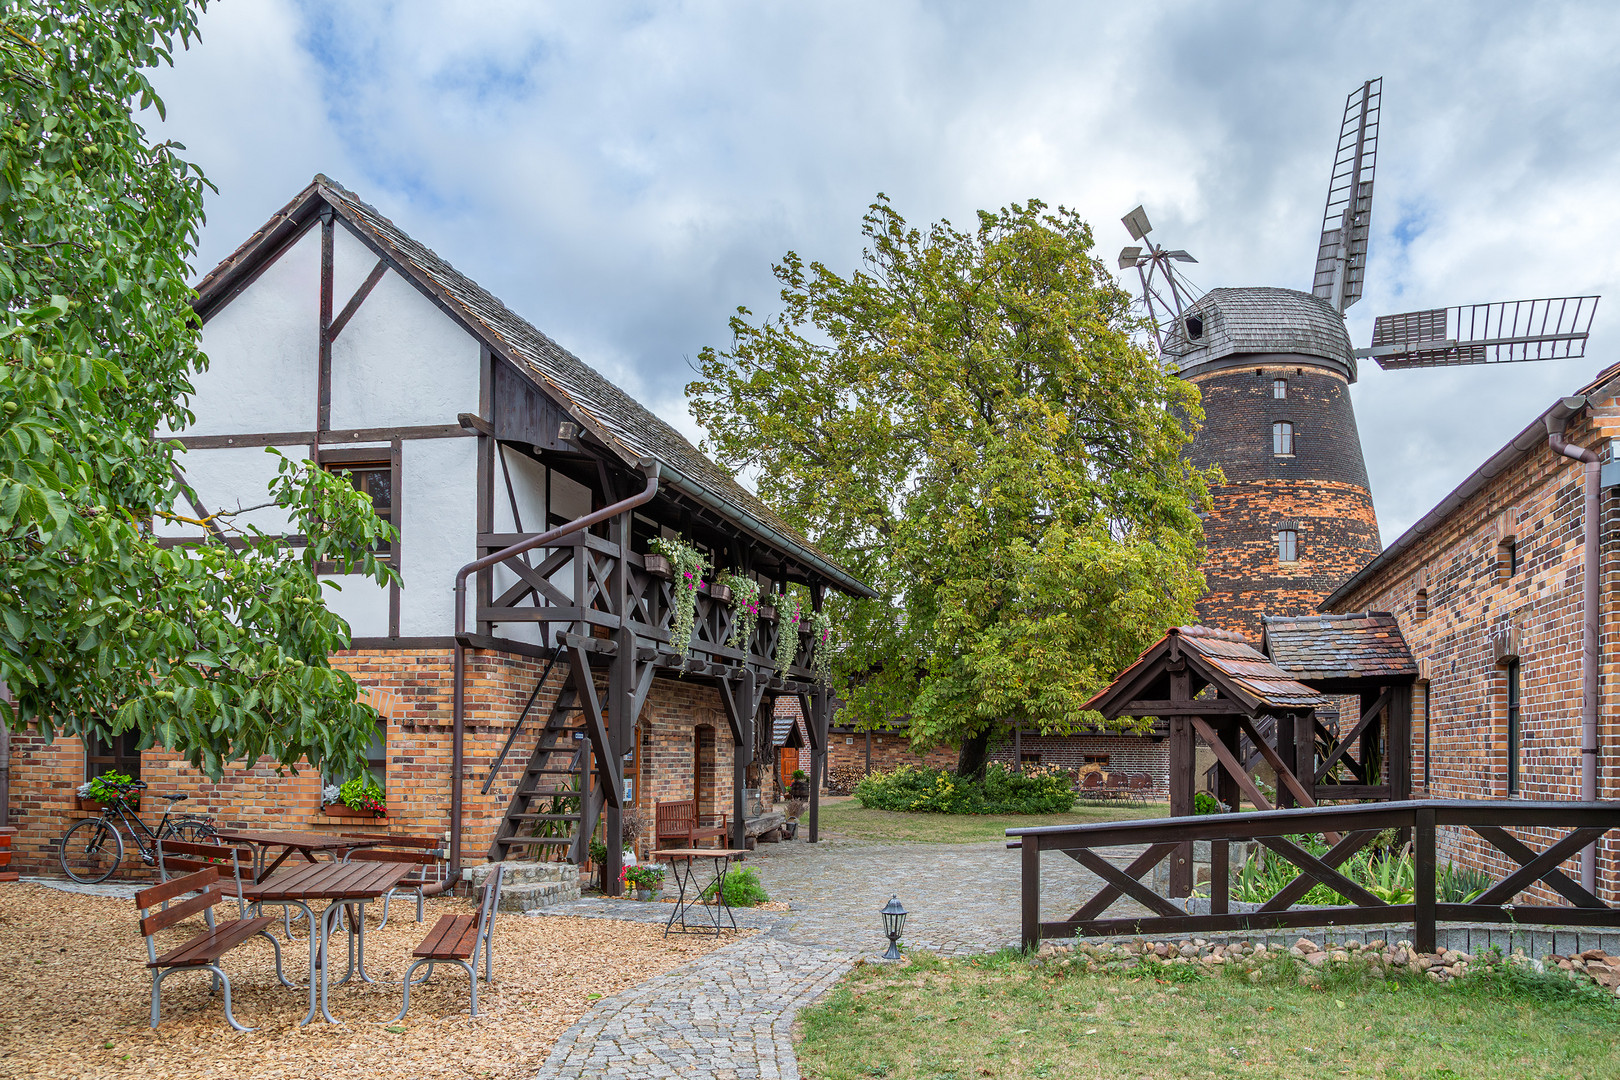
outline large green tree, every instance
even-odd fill
[[[906,717],[914,746],[959,745],[961,772],[978,773],[1002,718],[1050,733],[1068,733],[1101,719],[1080,706],[1168,626],[1187,620],[1204,585],[1198,569],[1207,481],[1181,453],[1201,415],[1196,389],[1169,374],[1137,341],[1130,299],[1093,255],[1091,230],[1075,213],[1035,201],[981,214],[971,232],[941,222],[918,231],[880,197],[863,218],[864,267],[847,277],[790,253],[775,268],[784,309],[761,322],[739,308],[729,350],[705,349],[688,396],[719,460],[756,476],[761,496],[880,592],[881,601],[835,600],[848,711],[870,728]]]
[[[165,745],[215,777],[231,761],[271,755],[284,766],[306,759],[340,773],[360,763],[377,714],[357,700],[353,679],[328,665],[328,651],[349,644],[348,626],[325,607],[315,566],[322,560],[386,583],[394,574],[371,554],[390,529],[343,479],[285,459],[264,501],[284,507],[309,544],[295,551],[220,512],[205,519],[180,485],[176,445],[159,436],[186,424],[190,377],[205,367],[187,279],[202,217],[205,180],[176,144],[149,140],[133,111],[162,106],[144,72],[196,37],[199,3],[182,0],[0,0],[0,674],[16,701],[0,705],[0,718],[12,728],[104,738],[135,730],[144,746]],[[153,523],[185,517],[207,524],[209,541],[200,545],[167,547],[155,538]]]

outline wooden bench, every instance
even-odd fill
[[[345,862],[359,862],[363,861],[416,864],[417,868],[402,883],[384,894],[380,930],[387,925],[391,898],[397,892],[415,896],[416,920],[420,924],[424,918],[424,887],[443,883],[448,871],[448,852],[442,840],[426,837],[343,833],[343,838],[384,842],[387,846],[357,848],[342,855]]]
[[[698,847],[698,840],[717,839],[717,847],[725,847],[729,836],[728,815],[709,816],[709,824],[704,824],[702,816],[698,815],[696,800],[657,802],[655,811],[656,848],[667,848],[675,841],[680,841],[691,847]]]
[[[251,1031],[233,1018],[230,981],[218,963],[225,954],[258,935],[267,938],[275,949],[277,978],[286,986],[293,985],[282,975],[279,945],[265,929],[274,921],[268,917],[241,918],[215,923],[213,907],[234,897],[240,909],[244,903],[238,876],[234,893],[222,883],[221,865],[213,862],[204,868],[139,891],[134,898],[140,913],[140,929],[146,939],[152,979],[150,1027],[159,1026],[161,984],[166,977],[177,971],[204,970],[211,972],[210,993],[222,984],[225,1017],[235,1030]],[[200,912],[204,914],[207,930],[159,956],[154,935]],[[171,851],[180,847],[211,847],[170,842]],[[190,893],[197,894],[170,906],[170,902]],[[151,908],[164,904],[162,909],[152,913]],[[227,855],[233,855],[231,849],[221,849]]]
[[[477,1000],[478,966],[482,958],[485,984],[492,982],[492,944],[493,926],[505,865],[498,863],[483,887],[478,915],[443,915],[433,926],[412,955],[414,959],[404,975],[402,1008],[392,1022],[397,1024],[408,1012],[413,973],[423,964],[428,964],[428,971],[420,981],[425,983],[438,963],[455,963],[468,973],[471,986],[471,1016],[478,1017]]]

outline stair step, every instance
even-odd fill
[[[574,842],[572,838],[544,837],[503,837],[495,839],[495,843],[499,845],[567,845],[571,846]]]
[[[578,798],[582,794],[578,790],[570,788],[543,788],[517,792],[516,796],[531,798],[561,797],[566,798]]]
[[[553,814],[520,812],[506,814],[506,820],[511,821],[580,821],[582,814]]]
[[[547,774],[560,775],[578,775],[581,769],[573,767],[560,768],[554,767],[534,767],[526,770],[529,775]]]

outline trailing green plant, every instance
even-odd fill
[[[1194,815],[1219,814],[1222,810],[1222,805],[1213,795],[1206,791],[1197,791],[1194,797]]]
[[[668,558],[672,566],[673,616],[670,633],[672,647],[679,658],[684,659],[689,651],[695,623],[695,607],[698,593],[704,583],[704,573],[709,569],[702,555],[696,548],[679,537],[667,538],[659,536],[652,540],[652,549]]]
[[[1415,896],[1415,862],[1410,852],[1373,850],[1356,854],[1339,867],[1340,872],[1389,904],[1411,904]],[[1267,850],[1250,857],[1233,875],[1229,896],[1235,900],[1254,903],[1264,902],[1299,875],[1299,868],[1277,853]],[[1489,888],[1493,881],[1487,873],[1447,863],[1436,870],[1436,900],[1441,903],[1469,903]],[[1349,900],[1319,882],[1295,903],[1310,905],[1346,905]],[[1328,848],[1319,836],[1291,836],[1290,840],[1319,858]]]
[[[818,682],[825,687],[829,687],[833,684],[832,625],[830,617],[825,610],[812,612],[810,618],[812,649],[812,669]]]
[[[117,800],[122,793],[117,785],[129,785],[132,781],[132,776],[114,771],[107,771],[78,787],[78,796],[103,804],[110,804]]]
[[[726,874],[724,884],[724,893],[725,903],[731,907],[751,907],[761,903],[768,902],[770,898],[759,879],[755,870],[750,867],[739,867]],[[711,882],[701,896],[704,901],[712,901],[716,894],[716,883]]]
[[[624,869],[621,877],[625,883],[635,888],[655,891],[661,888],[666,872],[663,868],[651,865],[638,864]]]
[[[339,801],[352,810],[373,812],[380,816],[386,815],[385,791],[372,775],[368,774],[348,780],[339,787]]]
[[[729,646],[747,651],[757,625],[760,611],[760,585],[754,578],[728,571],[718,575],[717,582],[732,591],[732,605],[735,615],[727,641]]]
[[[590,842],[588,849],[588,854],[591,861],[599,865],[604,864],[607,858],[607,848],[606,843],[600,840],[594,839]]]
[[[982,780],[967,778],[933,767],[902,765],[891,771],[866,774],[854,787],[854,794],[864,807],[889,811],[961,814],[1040,814],[1065,813],[1072,809],[1076,797],[1068,773],[1054,768],[1028,767],[1016,774],[997,763],[988,767]]]
[[[577,813],[579,806],[579,779],[577,775],[569,780],[567,788],[554,790],[542,814],[551,820],[537,820],[533,823],[530,835],[543,838],[561,838],[572,834],[572,822],[559,820],[562,816]]]
[[[776,671],[785,677],[797,656],[800,647],[799,632],[806,612],[796,589],[791,589],[778,599],[778,636],[773,659]]]

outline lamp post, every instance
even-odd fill
[[[889,940],[889,949],[881,958],[887,960],[899,960],[903,958],[898,949],[898,940],[902,932],[907,915],[906,911],[898,900],[897,895],[893,895],[881,913],[884,925],[884,930]]]

